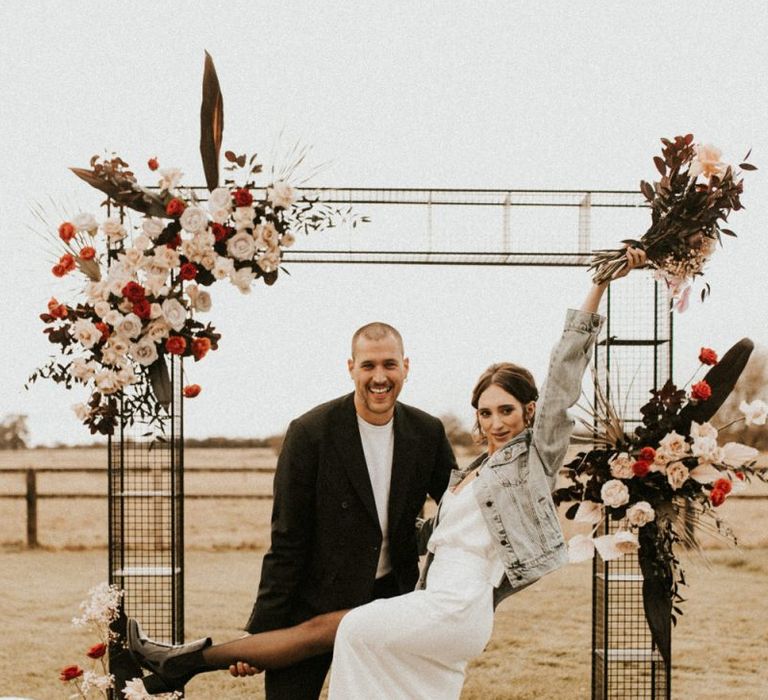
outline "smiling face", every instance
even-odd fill
[[[514,396],[496,384],[492,384],[480,395],[476,411],[478,424],[487,441],[489,455],[493,453],[525,429],[532,418],[535,410],[535,402],[531,401],[524,405]]]
[[[389,334],[374,340],[362,335],[356,339],[353,348],[353,357],[348,360],[348,370],[355,384],[354,404],[358,415],[369,423],[376,425],[386,424],[392,417],[396,400],[407,377],[409,362],[403,355],[402,345],[393,335]]]

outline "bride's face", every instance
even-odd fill
[[[478,401],[477,418],[480,428],[487,440],[489,454],[493,453],[525,429],[533,414],[535,407],[534,401],[524,405],[514,396],[497,385],[492,384],[481,394]]]

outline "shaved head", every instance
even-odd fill
[[[361,327],[353,334],[351,345],[351,355],[354,360],[356,346],[359,339],[362,338],[373,341],[379,341],[389,336],[394,338],[397,342],[401,353],[404,357],[404,347],[401,335],[397,329],[390,325],[382,322],[372,322]]]

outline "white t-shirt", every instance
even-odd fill
[[[381,426],[368,423],[358,415],[357,419],[365,458],[374,496],[377,512],[382,534],[382,541],[377,568],[376,578],[380,578],[392,570],[389,553],[388,528],[388,508],[394,445],[393,418],[386,424]]]

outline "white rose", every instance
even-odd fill
[[[163,318],[158,318],[155,320],[150,322],[145,333],[145,338],[148,338],[156,343],[162,341],[169,335],[170,327],[166,320]]]
[[[120,369],[116,374],[116,380],[120,385],[121,387],[127,385],[136,383],[138,381],[138,377],[131,366],[125,366]]]
[[[119,261],[123,264],[124,269],[134,272],[142,265],[144,257],[144,253],[136,248],[130,248],[118,256]]]
[[[568,542],[568,554],[570,563],[576,563],[594,558],[595,547],[592,538],[583,534],[579,534],[571,538]]]
[[[213,222],[220,224],[225,224],[229,217],[230,211],[226,209],[218,209],[211,212],[211,218]]]
[[[92,348],[101,338],[101,333],[92,321],[85,319],[78,319],[72,326],[72,334],[81,345],[88,349]]]
[[[692,421],[691,425],[690,434],[691,438],[706,438],[717,439],[718,435],[718,430],[708,422],[702,424]]]
[[[650,468],[650,472],[657,472],[665,474],[667,465],[673,458],[662,448],[658,448],[655,453],[655,456]]]
[[[248,260],[252,259],[255,252],[255,242],[253,236],[244,231],[240,231],[227,241],[227,252],[229,256],[238,260]]]
[[[678,462],[668,465],[666,472],[668,482],[675,491],[681,488],[687,480],[689,476],[689,469],[682,464]]]
[[[72,405],[72,409],[79,421],[84,421],[90,414],[89,407],[82,403]]]
[[[163,313],[161,305],[156,302],[150,303],[150,319],[157,319],[163,317]]]
[[[105,301],[99,301],[94,304],[94,310],[97,315],[103,320],[104,318],[112,309],[111,305]]]
[[[136,338],[141,333],[142,327],[142,320],[134,313],[130,313],[124,317],[117,327],[117,332],[127,338],[132,339]]]
[[[282,236],[280,240],[280,243],[283,247],[288,248],[293,246],[295,242],[295,237],[290,231],[286,231]]]
[[[279,237],[277,231],[271,222],[267,222],[256,227],[254,231],[254,236],[257,242],[258,248],[267,248],[271,250],[275,249],[279,243]]]
[[[739,406],[739,410],[744,414],[746,425],[765,425],[768,414],[768,405],[763,400],[757,399],[749,403],[742,401]]]
[[[574,518],[574,522],[584,522],[594,524],[599,523],[603,517],[603,505],[592,501],[582,501],[579,505]]]
[[[180,182],[183,176],[183,172],[176,168],[160,169],[158,173],[161,177],[159,184],[161,190],[169,191],[175,189]]]
[[[130,344],[128,339],[118,334],[110,336],[105,346],[111,348],[121,355],[125,355],[128,351]]]
[[[109,217],[101,225],[102,230],[110,243],[115,243],[125,238],[127,234],[124,226],[116,217]]]
[[[102,320],[114,328],[118,327],[122,321],[124,317],[117,309],[112,309],[103,316],[102,315]]]
[[[727,165],[720,161],[722,154],[721,150],[710,144],[697,144],[695,147],[695,157],[690,166],[689,173],[689,177],[695,177],[701,174],[708,178],[714,175],[721,177],[725,172]]]
[[[94,282],[89,282],[86,286],[86,297],[89,303],[94,304],[99,301],[106,301],[109,294],[106,279]]]
[[[283,181],[277,181],[272,186],[267,188],[267,198],[274,208],[280,207],[287,208],[291,206],[295,200],[295,191],[289,184]]]
[[[149,294],[157,297],[162,296],[167,292],[166,284],[167,278],[167,271],[157,274],[148,274],[145,280],[144,285],[145,289]]]
[[[212,273],[215,279],[221,280],[229,276],[234,270],[234,262],[229,258],[218,256],[212,269]]]
[[[157,359],[158,355],[155,342],[152,339],[145,337],[131,347],[131,355],[137,362],[143,366],[148,366],[154,363]]]
[[[176,299],[166,299],[161,305],[164,317],[170,326],[177,332],[181,330],[185,324],[187,315],[184,306]]]
[[[673,431],[665,436],[659,443],[662,448],[664,448],[665,452],[674,458],[684,456],[688,451],[689,447],[684,437]]]
[[[630,507],[627,511],[626,517],[630,525],[641,527],[653,521],[655,517],[655,512],[651,505],[646,501],[639,501]]]
[[[76,379],[85,383],[95,375],[96,365],[94,361],[88,361],[83,357],[76,357],[70,364],[68,370],[71,375]]]
[[[626,504],[629,500],[629,492],[627,486],[620,480],[614,479],[606,482],[601,489],[601,499],[605,505],[616,508]]]
[[[214,212],[218,210],[224,210],[228,212],[232,210],[232,195],[229,189],[225,187],[220,187],[211,191],[208,200],[208,205],[209,211]]]
[[[209,271],[213,269],[216,263],[217,255],[213,249],[211,249],[204,252],[199,256],[198,260],[199,264]]]
[[[125,358],[112,347],[105,346],[102,352],[101,359],[101,364],[116,367],[123,366],[125,363]]]
[[[250,293],[251,289],[251,282],[255,279],[255,275],[249,267],[245,267],[230,273],[230,281],[244,294]]]
[[[159,250],[155,250],[155,256],[156,261],[167,269],[178,267],[180,264],[180,255],[177,250],[164,246]]]
[[[118,309],[124,314],[132,312],[133,306],[133,302],[127,299],[123,299],[118,305]]]
[[[206,212],[201,208],[194,206],[190,206],[185,209],[180,218],[180,223],[185,230],[193,234],[204,231],[208,225],[208,218]]]
[[[612,457],[609,462],[611,474],[615,479],[627,479],[632,478],[634,474],[632,468],[634,461],[627,452],[621,452]]]
[[[120,388],[116,373],[111,370],[102,370],[95,375],[94,382],[97,389],[102,393],[106,395],[116,393]]]
[[[153,247],[153,242],[148,236],[144,235],[139,235],[134,239],[133,243],[133,247],[138,250],[143,252],[148,250]]]
[[[184,290],[190,300],[192,306],[196,311],[203,312],[209,311],[211,307],[211,296],[205,291],[200,289],[198,285],[194,284],[188,284]]]
[[[98,223],[92,214],[88,213],[81,213],[72,218],[72,223],[77,231],[83,231],[89,233],[90,235],[94,235],[98,229]]]
[[[636,534],[623,530],[611,535],[605,535],[594,539],[595,547],[603,560],[608,561],[620,558],[624,555],[632,553],[639,549],[639,544]]]
[[[274,271],[279,267],[280,259],[279,253],[275,251],[270,251],[260,255],[257,260],[257,264],[263,271],[268,273]]]
[[[722,457],[722,451],[715,439],[708,437],[700,437],[694,439],[691,448],[692,455],[698,457],[704,461],[713,463],[720,462]]]
[[[142,230],[147,237],[154,241],[163,231],[165,227],[163,220],[155,217],[144,218],[142,225]]]
[[[253,220],[256,212],[252,206],[246,206],[244,207],[236,207],[234,214],[234,218],[235,230],[240,231],[246,229],[253,229]]]

